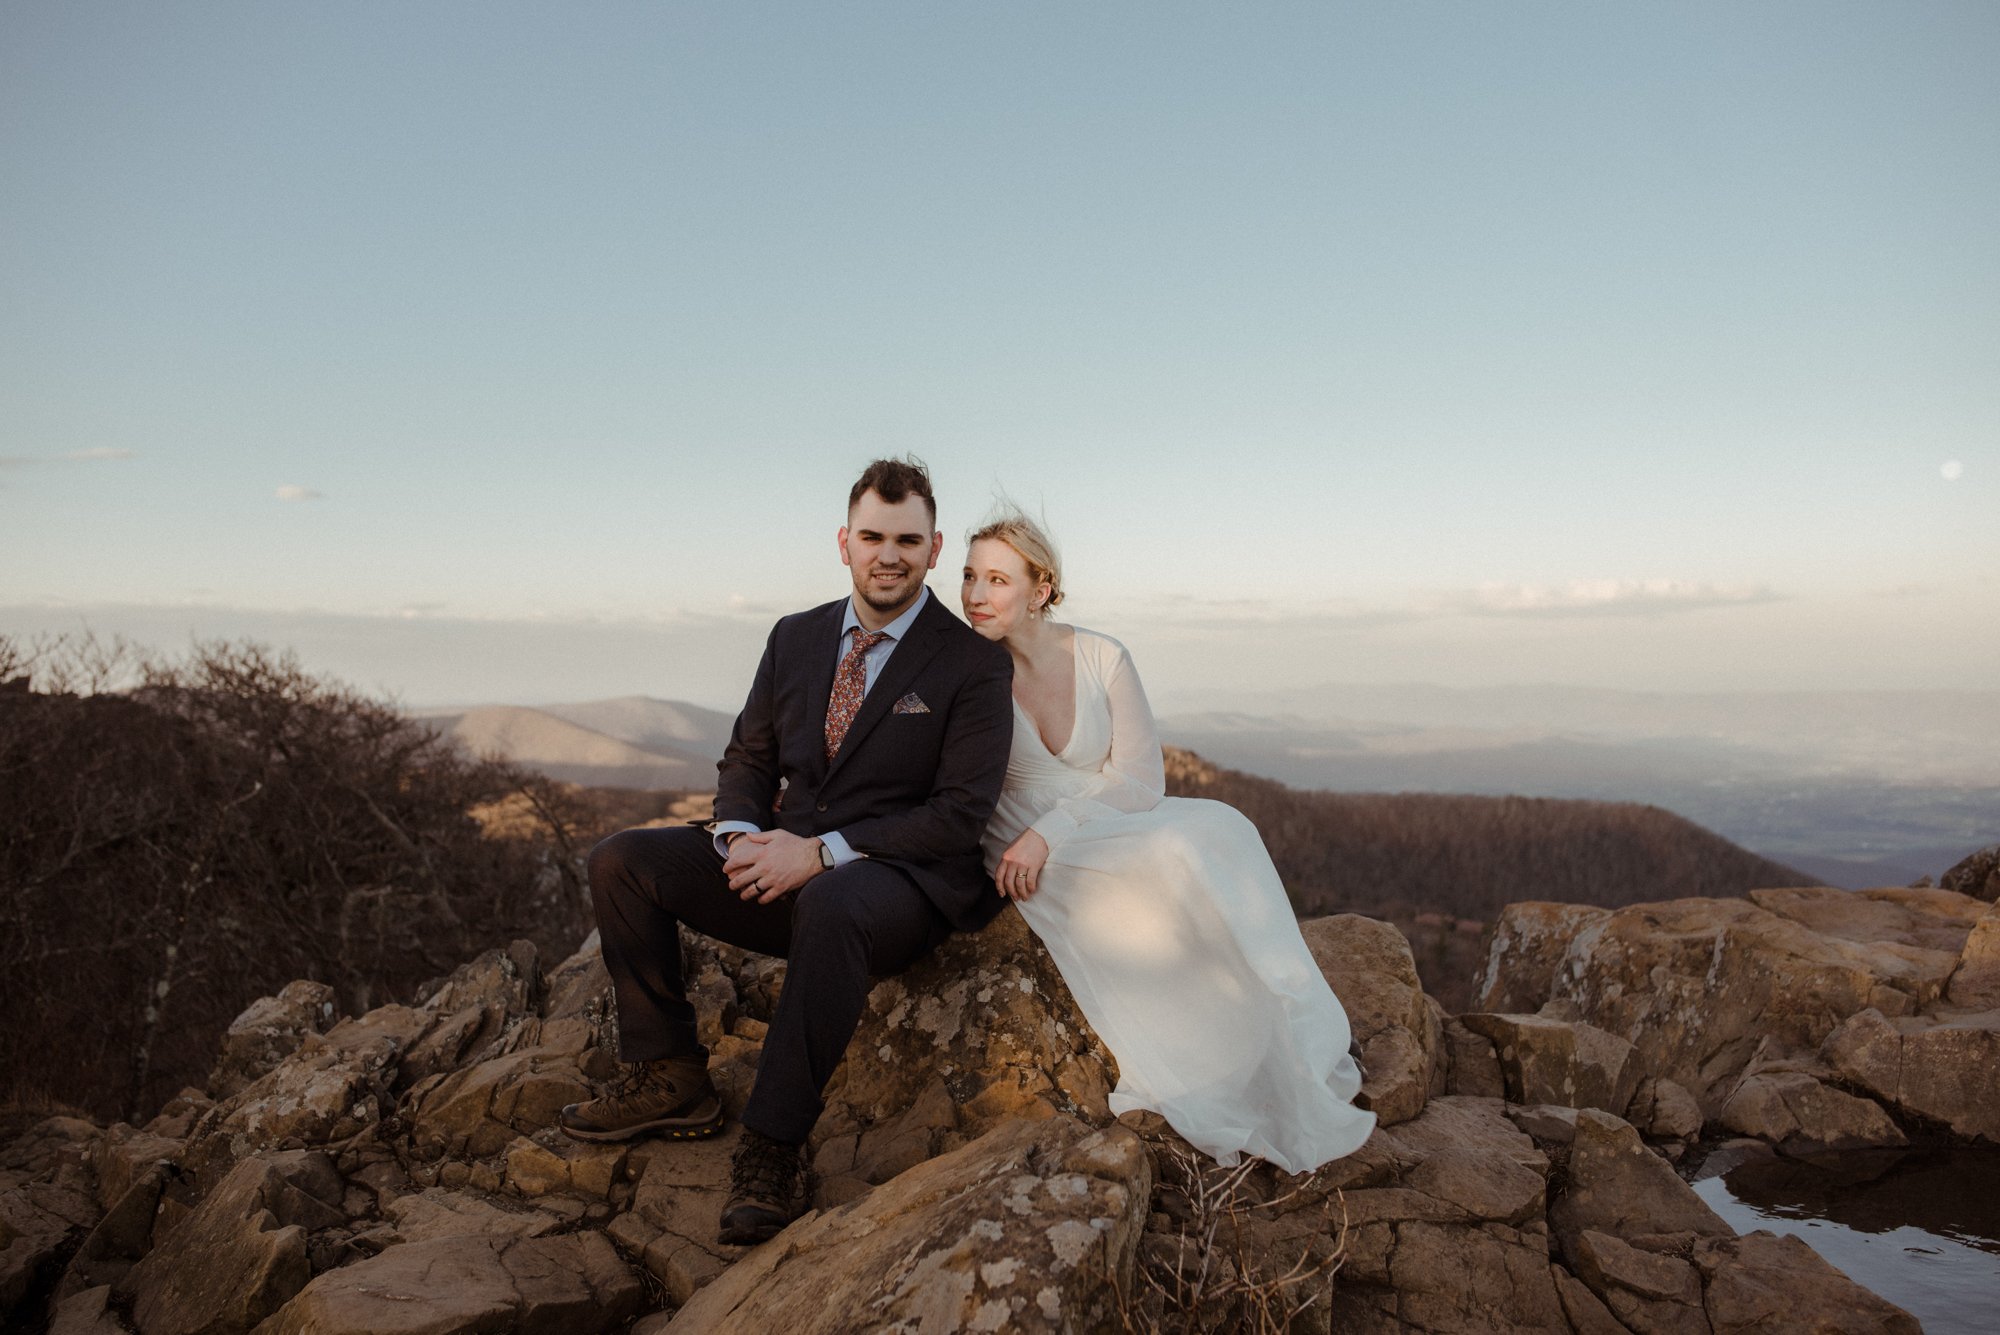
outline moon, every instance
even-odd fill
[[[1960,479],[1964,471],[1963,465],[1961,461],[1955,459],[1945,461],[1941,466],[1939,471],[1943,479],[1950,482],[1954,482]]]

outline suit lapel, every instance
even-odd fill
[[[949,627],[937,619],[950,616],[940,608],[933,593],[904,642],[898,644],[875,684],[868,692],[827,771],[829,781],[855,751],[868,734],[903,696],[920,673],[941,648]],[[819,703],[823,733],[826,700],[824,696]],[[830,695],[830,685],[824,694]]]
[[[828,605],[826,616],[815,626],[814,643],[805,660],[811,665],[806,692],[806,698],[813,741],[813,754],[819,758],[819,768],[824,766],[826,723],[832,685],[841,654],[837,641],[841,622],[845,614],[846,599]],[[831,666],[827,661],[829,646],[833,646]]]

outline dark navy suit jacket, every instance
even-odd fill
[[[715,819],[740,820],[809,837],[838,830],[854,850],[902,869],[958,930],[972,930],[988,922],[1003,905],[983,867],[979,843],[1002,789],[1013,732],[1010,655],[944,610],[933,594],[882,669],[830,763],[825,754],[825,722],[839,651],[845,599],[783,618],[775,625],[719,769]]]

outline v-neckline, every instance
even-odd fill
[[[1041,725],[1010,690],[1010,699],[1015,709],[1028,724],[1036,739],[1052,758],[1058,758],[1075,742],[1080,714],[1080,657],[1077,650],[1077,630],[1071,626],[1068,643],[1072,680],[1071,702],[1072,706],[1071,731],[1061,748],[1051,748],[1041,730]]]

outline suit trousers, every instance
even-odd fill
[[[731,890],[709,833],[694,826],[628,829],[599,842],[589,857],[589,878],[605,963],[617,998],[620,1058],[631,1063],[702,1052],[684,980],[680,932],[682,924],[719,941],[789,961],[780,997],[762,1051],[758,1075],[742,1119],[744,1125],[785,1143],[803,1144],[822,1109],[822,1093],[858,1025],[874,977],[903,971],[951,933],[949,922],[907,876],[889,864],[863,859],[821,873],[799,889],[767,905],[745,900]]]

